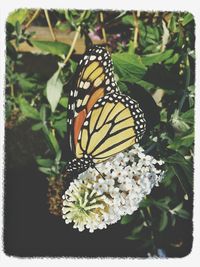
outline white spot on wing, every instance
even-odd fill
[[[76,105],[78,109],[81,105],[82,103],[82,100],[80,99],[77,100],[77,105]]]
[[[107,79],[105,83],[107,86],[110,82],[110,79]]]
[[[79,87],[82,88],[83,88],[84,83],[85,82],[81,81]]]
[[[88,89],[90,85],[90,82],[86,81],[83,86],[83,89]]]
[[[89,97],[89,95],[86,95],[82,102],[82,106],[85,106],[87,104]]]
[[[102,82],[103,81],[99,78],[97,78],[94,83],[94,87],[98,87]]]
[[[95,55],[91,55],[90,58],[90,60],[95,60],[96,58],[96,56]]]

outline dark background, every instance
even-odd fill
[[[92,234],[87,232],[80,232],[76,229],[73,229],[72,224],[66,225],[62,218],[49,214],[47,200],[47,196],[48,182],[45,176],[39,172],[33,158],[34,150],[42,149],[42,137],[35,133],[31,132],[29,123],[25,122],[21,126],[11,130],[6,131],[5,193],[5,201],[4,206],[5,210],[4,219],[4,250],[6,254],[23,257],[52,256],[100,257],[104,257],[108,256],[115,257],[147,257],[147,251],[141,249],[135,245],[134,241],[125,239],[129,234],[132,229],[132,224],[122,225],[119,223],[109,226],[106,230],[98,230]],[[192,222],[187,220],[181,220],[177,225],[173,232],[167,233],[157,241],[157,247],[163,249],[166,253],[167,257],[182,257],[189,253],[192,246]],[[179,239],[184,241],[184,245],[177,247],[169,246],[170,243],[178,243]],[[159,188],[155,188],[154,193],[159,192]]]

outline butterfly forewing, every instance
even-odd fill
[[[69,138],[71,150],[73,151],[77,143],[78,136],[83,123],[85,120],[87,115],[91,109],[99,99],[109,93],[114,93],[118,91],[117,85],[114,78],[113,68],[113,64],[111,58],[109,54],[104,47],[99,46],[95,46],[88,50],[83,56],[83,57],[79,63],[75,76],[75,80],[70,91],[69,97],[68,114],[68,120]]]

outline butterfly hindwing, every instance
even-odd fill
[[[78,140],[76,147],[76,158],[80,159],[86,156],[92,159],[95,164],[105,160],[106,160],[117,153],[129,147],[138,141],[143,135],[145,131],[146,123],[143,112],[140,108],[138,103],[127,96],[119,94],[115,94],[111,95],[107,95],[100,99],[98,101],[91,110],[86,119],[81,130],[79,135]]]

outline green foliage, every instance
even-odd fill
[[[69,52],[70,46],[65,44],[65,43],[54,41],[55,42],[45,41],[41,41],[31,40],[32,45],[40,49],[41,51],[52,54],[53,55],[61,56],[61,58],[62,58]]]
[[[160,107],[161,121],[150,133],[145,139],[142,144],[147,152],[165,161],[165,177],[160,186],[154,189],[152,193],[141,202],[140,207],[133,215],[127,215],[122,218],[120,227],[127,227],[129,233],[125,238],[129,240],[141,251],[149,252],[153,255],[157,254],[157,247],[164,247],[162,240],[164,235],[172,235],[173,230],[179,228],[182,223],[192,218],[193,176],[194,117],[194,68],[195,62],[194,39],[194,19],[192,13],[168,12],[133,12],[116,12],[105,11],[104,24],[108,45],[113,60],[117,83],[122,92],[131,95],[135,87],[141,86],[155,97],[157,103]],[[56,41],[34,40],[34,33],[27,32],[24,28],[25,22],[33,11],[25,9],[18,9],[9,15],[6,27],[7,54],[6,63],[6,120],[10,120],[14,111],[19,109],[23,117],[32,120],[32,131],[38,131],[43,134],[47,149],[44,155],[39,155],[36,160],[40,171],[49,177],[59,177],[65,164],[63,157],[66,148],[67,118],[68,93],[70,88],[69,84],[76,69],[79,57],[73,54],[65,66],[63,62],[70,49],[69,45]],[[62,31],[76,30],[81,27],[80,32],[87,46],[91,41],[91,34],[98,40],[102,38],[102,24],[99,20],[99,11],[54,10],[51,18],[55,27]],[[50,57],[58,68],[42,73],[30,70],[26,63],[24,54],[19,52],[18,48],[23,42],[40,49],[42,53],[38,55],[45,70],[49,68],[42,61]],[[44,26],[44,21],[41,13],[35,21],[35,25]],[[133,84],[132,89],[127,88],[127,83]],[[117,36],[116,29],[120,29]],[[138,30],[138,35],[133,34]],[[156,96],[160,90],[161,94]]]
[[[61,97],[63,86],[63,85],[59,77],[60,73],[60,69],[59,68],[49,80],[48,79],[46,90],[47,94],[47,98],[51,107],[52,112],[54,112],[56,108]]]
[[[28,101],[24,98],[19,98],[18,100],[19,106],[21,110],[25,117],[35,119],[33,120],[38,120],[39,118],[39,113],[35,108],[30,105]]]
[[[7,22],[12,24],[13,26],[17,23],[15,22],[19,22],[21,24],[24,22],[27,17],[29,11],[27,10],[29,9],[18,9],[9,14],[8,19],[7,17]]]

